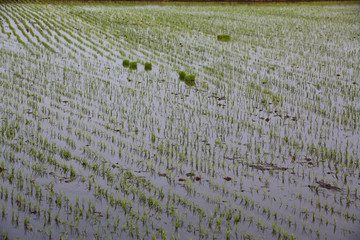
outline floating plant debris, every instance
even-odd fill
[[[325,188],[330,190],[334,190],[338,191],[342,190],[340,188],[324,182],[320,181],[316,181],[316,182],[320,187]]]

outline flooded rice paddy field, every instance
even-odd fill
[[[29,239],[360,239],[359,161],[360,125],[360,9],[359,5],[326,3],[304,4],[229,5],[219,4],[150,4],[118,3],[88,4],[76,2],[69,4],[35,4],[28,2],[14,4],[0,3],[0,115],[1,119],[0,142],[0,233],[2,239],[24,238]],[[179,70],[195,76],[195,82],[179,80]],[[130,69],[123,61],[137,62],[137,69]],[[218,41],[217,35],[230,35],[230,41]],[[143,68],[146,62],[151,63],[151,70]]]

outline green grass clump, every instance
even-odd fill
[[[186,76],[186,72],[184,71],[179,71],[179,78],[182,80],[184,80]]]
[[[180,80],[184,80],[187,85],[190,86],[194,86],[195,84],[195,80],[196,76],[193,74],[187,75],[185,71],[179,71],[179,78]]]
[[[130,69],[132,70],[136,70],[137,68],[137,62],[130,62]]]
[[[185,78],[185,81],[188,82],[194,82],[196,77],[194,74],[189,74],[191,75],[187,75]]]
[[[196,85],[195,82],[196,81],[185,81],[185,84],[190,87],[192,87]]]
[[[146,62],[145,65],[145,70],[147,71],[151,71],[152,69],[152,64],[148,62]]]
[[[197,77],[193,74],[189,74],[191,75],[187,75],[185,78],[185,80],[184,80],[186,85],[191,86],[189,87],[195,86],[195,77]]]
[[[231,39],[230,35],[222,34],[224,35],[218,35],[217,38],[218,41],[229,42]]]
[[[129,67],[130,63],[130,61],[128,60],[123,60],[123,67]]]

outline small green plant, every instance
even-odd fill
[[[179,71],[179,78],[180,80],[184,80],[186,76],[186,72],[184,71]]]
[[[146,62],[145,65],[145,71],[151,71],[152,69],[152,64],[150,62]]]
[[[123,67],[127,67],[126,68],[130,66],[130,61],[128,60],[123,60]]]
[[[230,230],[226,230],[226,239],[230,239],[231,231]]]
[[[74,169],[72,165],[70,167],[70,175],[72,178],[76,176],[76,171]]]
[[[137,62],[130,62],[130,69],[132,70],[136,70],[137,68]]]
[[[28,229],[29,225],[29,221],[30,223],[29,218],[30,217],[26,216],[25,215],[24,224],[25,229]]]
[[[68,150],[62,149],[60,152],[60,156],[65,159],[68,160],[72,157],[72,156],[71,152]]]
[[[231,39],[230,35],[222,34],[223,35],[218,35],[217,38],[218,41],[229,42]]]
[[[4,229],[3,232],[2,236],[4,240],[8,240],[9,239],[8,234],[6,231],[6,229]]]

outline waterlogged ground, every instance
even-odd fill
[[[49,239],[360,239],[359,147],[360,139],[360,5],[335,3],[286,5],[154,4],[91,4],[73,3],[68,5],[50,4],[13,4],[1,2],[0,9],[0,114],[1,120],[0,143],[0,233],[2,238]],[[196,75],[195,84],[179,80],[178,70]],[[122,65],[124,59],[138,62],[136,71]],[[228,34],[232,39],[228,42],[216,41],[219,34]],[[152,62],[152,71],[144,71],[145,62]]]

